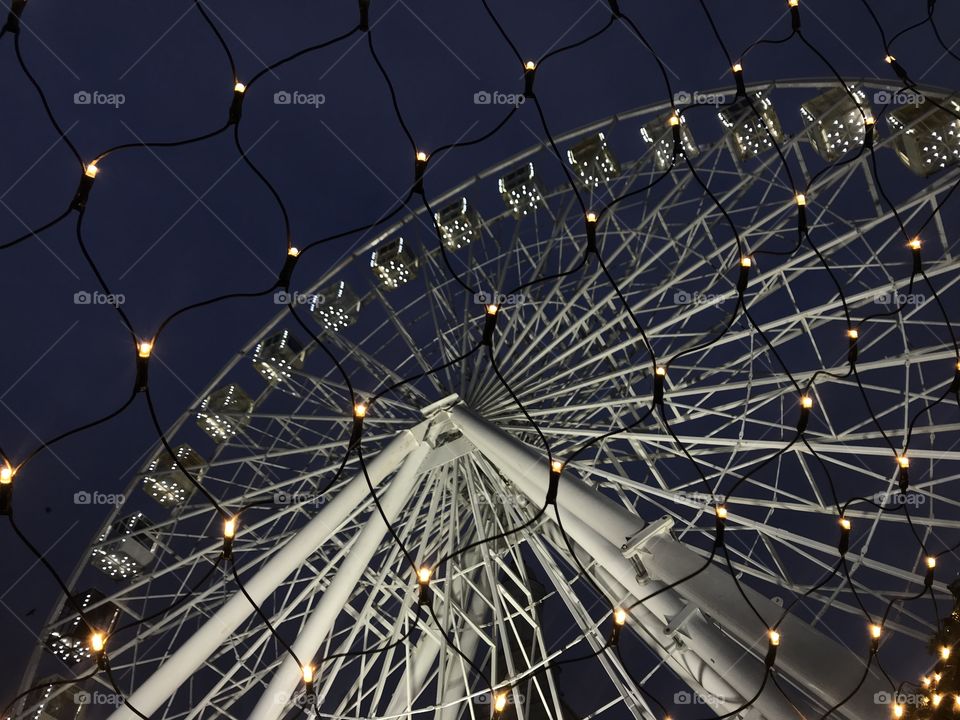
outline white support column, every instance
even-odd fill
[[[144,715],[151,716],[189,678],[204,664],[212,653],[223,644],[254,610],[249,602],[238,590],[209,620],[186,640],[128,699],[129,703]],[[328,504],[251,578],[245,582],[246,591],[258,605],[265,601],[287,577],[306,561],[322,544],[332,536],[355,509],[370,493],[362,471],[339,491]],[[366,463],[369,480],[376,486],[396,469],[407,455],[417,446],[417,439],[410,430],[401,430],[380,453]],[[134,720],[138,716],[125,706],[120,706],[109,716],[111,720]]]
[[[658,581],[638,581],[633,564],[622,555],[621,546],[645,526],[644,521],[608,497],[568,477],[562,476],[558,498],[561,519],[568,534],[608,572],[636,597],[643,597],[666,584]],[[684,625],[689,637],[686,644],[692,653],[685,653],[684,660],[707,690],[732,686],[745,700],[754,697],[764,673],[761,659],[750,656],[745,658],[743,648],[722,633],[700,614],[693,614]],[[841,701],[856,685],[862,671],[860,661],[847,649],[810,627],[795,632],[806,635],[804,642],[793,647],[785,640],[778,653],[778,666],[790,669],[792,677],[828,705]],[[517,488],[538,505],[544,502],[549,477],[547,460],[537,451],[495,427],[461,404],[449,410],[451,420],[474,445],[496,463]],[[795,712],[769,681],[754,704],[763,715],[772,720],[786,720],[795,716]],[[665,623],[684,609],[685,604],[677,591],[666,591],[644,604]],[[739,623],[729,630],[761,655],[766,652],[766,638],[755,619],[750,627]],[[675,562],[683,557],[702,564],[702,558],[675,541],[665,537],[658,539],[658,547],[672,546]],[[708,595],[700,606],[707,615],[732,618],[738,616],[732,608],[714,607],[716,600]],[[873,715],[863,713],[858,704],[846,703],[839,712],[846,717],[867,720]],[[869,678],[858,697],[867,697],[877,690]],[[769,601],[754,593],[757,598],[772,606]]]
[[[388,529],[379,511],[373,509],[354,544],[335,574],[330,584],[320,598],[292,646],[294,653],[304,663],[311,663],[381,544]],[[302,679],[301,669],[289,653],[283,653],[283,659],[250,716],[255,720],[276,720],[289,709],[289,701]],[[417,480],[421,463],[432,448],[427,441],[423,441],[408,455],[380,501],[383,512],[391,524],[396,520],[408,500]],[[410,569],[410,579],[414,579],[414,571]]]

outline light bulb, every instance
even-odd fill
[[[99,632],[93,632],[90,637],[90,646],[92,651],[97,654],[103,652],[105,645],[105,637],[103,633]]]
[[[288,250],[288,256],[293,257],[298,257],[300,253],[300,250],[296,247],[290,247]]]
[[[771,629],[768,634],[770,645],[775,646],[780,646],[781,637],[779,632]]]
[[[596,223],[597,221],[597,217],[596,213],[592,212],[587,212],[586,217],[586,221],[590,223]]]
[[[657,366],[655,370],[656,375],[662,377],[666,376],[667,372],[667,368],[664,366]]]
[[[788,3],[789,7],[798,7],[799,5],[799,0],[788,0]]]
[[[943,697],[940,693],[934,693],[931,697],[931,702],[934,708],[937,708],[941,704]]]
[[[625,625],[627,618],[627,614],[625,610],[621,608],[617,608],[614,613],[613,618],[616,625],[621,627]]]
[[[86,176],[92,179],[96,177],[99,171],[98,167],[95,163],[91,163],[86,166],[85,171]]]
[[[900,467],[905,469],[910,466],[910,462],[909,458],[905,455],[898,455],[897,461]]]
[[[937,563],[936,558],[932,556],[927,556],[925,561],[927,568],[931,569],[935,568]]]
[[[915,251],[919,251],[922,247],[922,243],[921,239],[917,236],[910,240],[908,244],[908,247]]]
[[[870,624],[869,629],[870,635],[872,639],[877,640],[881,637],[882,631],[882,627],[877,624]]]
[[[945,661],[949,659],[951,655],[951,648],[947,646],[941,646],[940,651],[940,655],[941,659]]]
[[[798,193],[795,198],[797,206],[806,206],[806,199],[804,194]]]
[[[223,536],[227,539],[231,539],[235,537],[236,530],[237,524],[237,519],[234,517],[225,520],[223,530]]]
[[[507,703],[508,697],[506,692],[501,692],[496,695],[494,703],[494,709],[497,713],[501,713],[505,710]]]
[[[486,307],[486,313],[492,316],[498,314],[498,306],[495,304],[488,304]]]
[[[742,64],[741,62],[736,62],[732,67],[732,71],[735,73],[739,73],[743,71]]]
[[[0,484],[8,484],[12,483],[12,480],[15,473],[13,468],[6,462],[0,469]]]
[[[874,125],[876,121],[875,117],[869,113],[864,114],[864,125]]]
[[[551,470],[556,473],[560,473],[563,468],[563,463],[559,460],[551,460]]]
[[[313,682],[314,678],[314,669],[312,665],[307,664],[307,665],[302,666],[302,679],[305,684],[309,684]]]
[[[895,703],[892,709],[894,718],[902,718],[904,714],[904,705],[897,703]]]
[[[524,66],[526,70],[531,71],[535,69],[536,67],[536,63],[531,60],[527,60]]]
[[[417,575],[419,584],[425,585],[429,583],[431,579],[432,573],[431,569],[427,565],[422,565],[419,569]]]
[[[850,339],[856,339],[859,337],[859,333],[857,329],[853,328],[852,328],[848,330],[847,334]]]
[[[153,347],[153,343],[150,341],[141,341],[138,346],[138,356],[141,358],[149,358],[151,354]]]
[[[850,520],[844,517],[840,517],[839,522],[841,528],[845,531],[850,531],[852,526]]]
[[[357,418],[364,418],[366,414],[367,408],[364,403],[357,403],[354,407],[354,416]]]
[[[426,162],[428,158],[428,157],[427,153],[421,150],[422,151],[417,151],[416,156],[417,161],[422,162]]]
[[[885,56],[884,61],[888,64],[892,64],[896,59],[895,57],[889,54]]]
[[[719,519],[724,520],[728,517],[728,512],[725,506],[721,505],[715,508],[716,515]]]
[[[668,121],[668,125],[672,127],[680,125],[680,117],[675,113],[669,117]]]
[[[746,256],[741,258],[740,263],[742,267],[747,268],[751,267],[752,265],[752,259]]]
[[[810,409],[814,406],[814,401],[812,397],[808,395],[804,395],[801,399],[801,406],[805,409]]]
[[[242,83],[238,81],[239,82],[236,82],[234,87],[234,91],[238,93],[244,93],[246,89],[246,86]]]

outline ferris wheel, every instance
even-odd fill
[[[959,369],[949,327],[930,287],[913,277],[899,222],[911,228],[931,217],[958,177],[957,121],[928,104],[893,108],[876,118],[875,158],[861,150],[875,92],[893,87],[811,80],[750,87],[754,114],[736,106],[732,89],[687,98],[680,121],[665,103],[625,113],[556,138],[563,164],[546,142],[507,159],[441,196],[426,193],[435,217],[418,209],[377,234],[298,294],[278,298],[278,313],[167,433],[176,459],[161,445],[86,553],[70,582],[107,637],[110,669],[78,684],[51,686],[28,698],[17,717],[69,717],[118,689],[133,707],[148,717],[179,718],[652,718],[687,703],[696,717],[723,714],[778,720],[831,709],[844,718],[878,717],[877,695],[890,687],[866,658],[872,641],[894,650],[921,647],[937,626],[929,604],[899,602],[883,623],[883,638],[871,638],[862,611],[881,613],[888,599],[914,597],[924,586],[924,554],[914,538],[951,545],[960,527],[960,454],[956,405],[919,412],[947,391]],[[59,603],[23,680],[25,689],[56,675],[86,674],[95,662],[78,617]],[[958,307],[956,238],[937,218],[923,232],[923,269],[943,305]],[[798,200],[781,171],[780,153],[812,183],[802,200],[812,244],[797,241]],[[229,553],[242,589],[223,560],[222,521],[181,468],[238,519]],[[909,493],[898,492],[905,454],[900,454],[911,423]],[[896,178],[895,215],[876,177]],[[770,646],[776,646],[776,683],[763,683]],[[837,571],[839,537],[849,537],[845,573]],[[673,164],[674,124],[678,124],[685,162]],[[834,501],[869,498],[846,508],[840,528]],[[137,717],[123,704],[107,709],[114,720]],[[714,548],[718,521],[725,525],[724,553]],[[737,309],[738,282],[743,282],[748,317]],[[360,452],[347,455],[361,415]],[[582,250],[595,239],[603,264]],[[947,589],[939,574],[931,586],[942,600]],[[795,441],[798,416],[806,423],[805,441]],[[543,507],[553,481],[557,504]],[[302,663],[316,671],[305,685]]]

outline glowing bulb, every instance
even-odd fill
[[[799,5],[799,0],[788,0],[788,3],[789,7],[798,7]]]
[[[498,314],[498,306],[495,304],[488,304],[486,307],[487,314],[492,316]]]
[[[681,121],[679,116],[675,113],[669,117],[668,122],[669,126],[673,127],[679,125]]]
[[[933,680],[936,685],[940,682],[942,676],[938,671],[937,673],[933,673]]]
[[[85,171],[85,175],[91,179],[96,177],[99,171],[99,169],[95,163],[91,163],[86,166]]]
[[[814,404],[813,398],[808,395],[804,395],[801,399],[801,406],[805,409],[811,409]]]
[[[850,339],[856,339],[859,337],[859,333],[857,329],[852,328],[848,330],[847,334]]]
[[[236,532],[237,522],[237,518],[227,518],[224,523],[223,534],[224,538],[230,539],[234,538]]]
[[[419,568],[417,575],[419,583],[425,585],[429,583],[432,575],[431,569],[428,566],[424,565]]]
[[[421,150],[416,153],[416,157],[417,161],[422,162],[426,162],[428,158],[428,157],[427,153]]]
[[[153,343],[150,341],[141,341],[138,346],[138,356],[141,358],[149,358],[151,354],[153,347]]]
[[[850,520],[842,516],[839,520],[839,524],[844,531],[850,531],[852,526]]]
[[[719,519],[724,520],[728,518],[728,512],[725,506],[721,505],[715,508],[716,515]]]
[[[902,718],[904,714],[904,705],[897,703],[894,704],[892,709],[894,718]]]
[[[496,695],[494,703],[494,709],[497,713],[501,713],[505,710],[507,703],[508,697],[506,692],[501,692]]]
[[[288,250],[288,256],[293,257],[298,257],[300,253],[300,250],[296,247],[290,247]]]
[[[930,569],[934,569],[937,563],[936,558],[932,556],[928,556],[925,560],[926,566]]]
[[[874,125],[876,121],[875,117],[872,114],[868,113],[864,115],[864,125]]]
[[[897,59],[893,56],[889,54],[885,56],[884,60],[887,64],[891,64]]]
[[[921,683],[925,688],[930,686],[931,682],[931,678],[925,676],[921,678]]]
[[[934,693],[931,697],[931,702],[934,708],[937,708],[941,704],[943,697],[940,693]]]
[[[621,627],[625,625],[627,618],[627,614],[625,610],[621,608],[617,608],[614,613],[613,618],[616,625]]]
[[[918,251],[922,248],[922,242],[919,237],[915,237],[909,241],[908,246],[911,250]]]
[[[739,61],[732,66],[732,71],[735,73],[739,73],[743,71],[742,65]]]
[[[11,484],[14,474],[14,469],[6,462],[0,469],[0,484]]]
[[[586,214],[586,221],[590,223],[596,223],[597,221],[597,214],[591,211]]]
[[[536,63],[531,60],[527,60],[524,66],[526,70],[531,71],[535,69],[536,67]]]
[[[951,648],[947,646],[942,646],[940,649],[940,655],[941,659],[945,661],[949,659],[951,655]]]
[[[910,459],[905,455],[900,455],[897,459],[899,466],[904,469],[909,468],[910,464]]]
[[[314,678],[314,670],[313,666],[308,664],[309,665],[305,665],[301,668],[302,672],[302,678],[305,684],[309,684],[313,682]]]
[[[105,644],[105,637],[103,633],[99,632],[93,632],[90,637],[90,646],[92,651],[98,654],[104,651]]]
[[[667,372],[667,368],[663,366],[657,366],[655,370],[656,375],[662,377],[666,376]]]
[[[746,268],[750,268],[752,265],[752,259],[746,256],[741,258],[740,263],[742,267]]]
[[[246,86],[242,83],[238,81],[236,83],[234,87],[234,91],[238,93],[244,93],[246,89]]]
[[[551,470],[556,473],[560,473],[563,468],[563,463],[559,460],[553,460],[551,463]]]
[[[877,640],[881,637],[882,629],[881,625],[875,624],[870,624],[869,629],[870,635],[872,639]]]
[[[780,646],[781,636],[779,632],[775,630],[770,630],[768,634],[770,645],[775,646]]]
[[[363,403],[357,403],[354,407],[354,416],[357,418],[361,418],[365,417],[367,409],[366,405]]]
[[[801,207],[806,205],[806,199],[804,194],[798,193],[796,196],[796,204]]]

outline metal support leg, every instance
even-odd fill
[[[247,599],[238,591],[201,627],[186,640],[128,699],[129,703],[144,715],[151,716],[232,634],[254,610]],[[286,578],[307,560],[338,528],[370,492],[363,474],[358,474],[301,530],[252,577],[245,584],[246,591],[257,604],[264,602]],[[417,445],[417,439],[411,431],[403,430],[375,457],[366,464],[371,483],[377,485],[397,468],[403,460]],[[110,716],[110,720],[134,720],[138,716],[125,706],[120,706]]]

